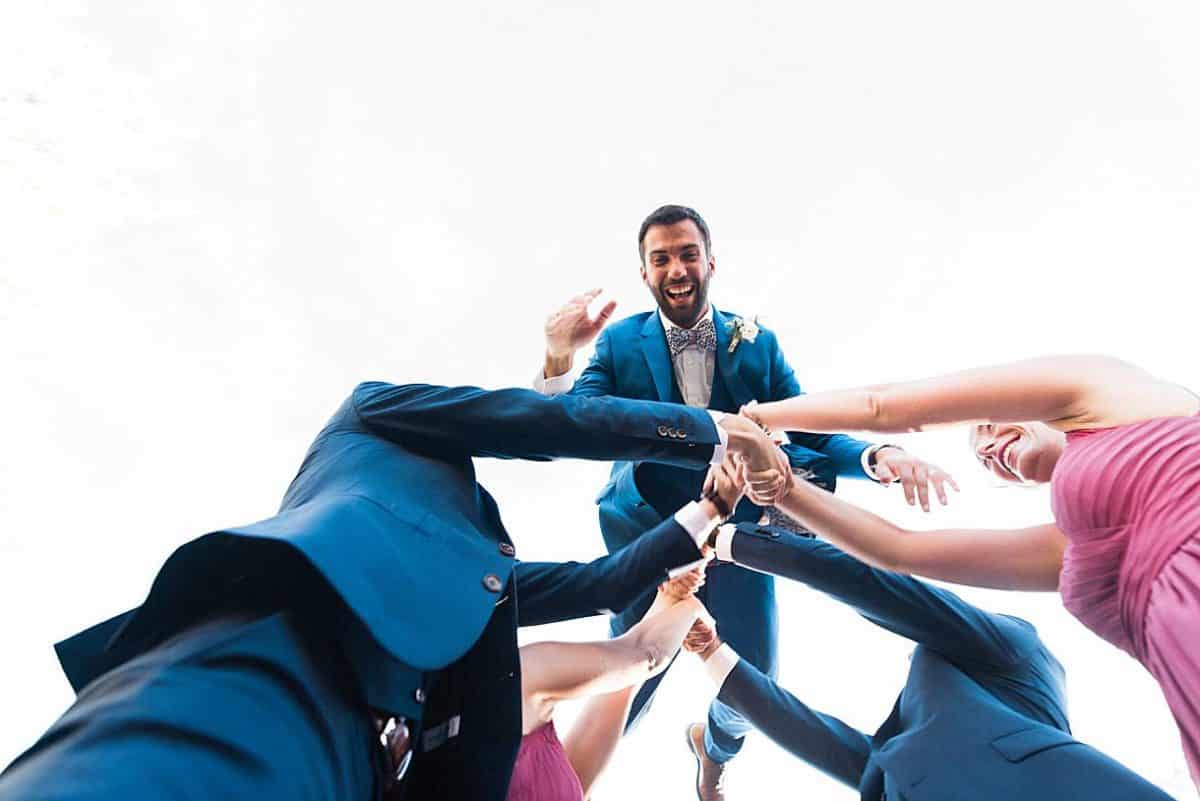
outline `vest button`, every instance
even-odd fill
[[[488,573],[483,578],[483,585],[489,592],[498,593],[502,590],[503,585],[500,579],[494,574]]]
[[[515,556],[515,549],[510,543],[500,543],[498,547],[501,554],[507,557],[511,557]]]

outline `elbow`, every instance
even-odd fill
[[[919,430],[919,426],[914,426],[905,421],[905,415],[897,412],[896,405],[890,385],[885,385],[869,388],[865,391],[864,408],[866,423],[862,429],[880,433],[904,433]]]
[[[884,400],[884,388],[880,387],[866,389],[863,402],[865,420],[862,429],[877,432],[890,432],[890,424]]]

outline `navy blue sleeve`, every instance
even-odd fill
[[[732,547],[734,561],[744,566],[799,581],[850,606],[876,624],[934,650],[952,661],[1004,670],[1023,662],[1040,643],[1033,627],[1022,620],[981,610],[950,592],[908,576],[873,568],[821,540],[799,536],[779,529],[740,524],[735,532]]]
[[[606,397],[596,398],[567,396],[546,397],[530,389],[485,390],[477,388],[409,384],[363,383],[356,388],[351,399],[354,411],[369,433],[411,447],[453,451],[464,455],[539,460],[574,458],[610,461],[623,459],[653,461],[689,468],[707,467],[719,435],[708,412],[680,405]]]
[[[718,698],[740,713],[758,729],[783,748],[829,776],[857,789],[870,755],[870,740],[867,735],[835,717],[813,710],[742,658],[723,682]]]
[[[699,560],[701,555],[693,540],[672,517],[638,537],[628,545],[608,555],[584,564],[577,563],[518,562],[514,568],[517,590],[518,626],[538,625],[606,613],[619,612],[634,604],[640,597],[667,579],[669,571]]]

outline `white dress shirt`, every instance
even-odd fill
[[[673,358],[673,366],[676,382],[686,405],[703,408],[708,406],[711,399],[716,362],[714,350],[702,350],[697,347],[687,347]],[[668,319],[660,308],[658,314],[665,331],[674,328],[680,328]],[[706,314],[697,320],[696,324],[705,319],[715,322],[713,308],[710,303]]]

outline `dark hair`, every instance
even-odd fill
[[[711,253],[711,241],[708,226],[698,212],[689,207],[670,204],[658,207],[645,218],[640,227],[638,237],[638,244],[639,256],[644,262],[643,242],[650,227],[658,225],[671,225],[688,220],[692,221],[701,233],[704,243],[706,256]]]

